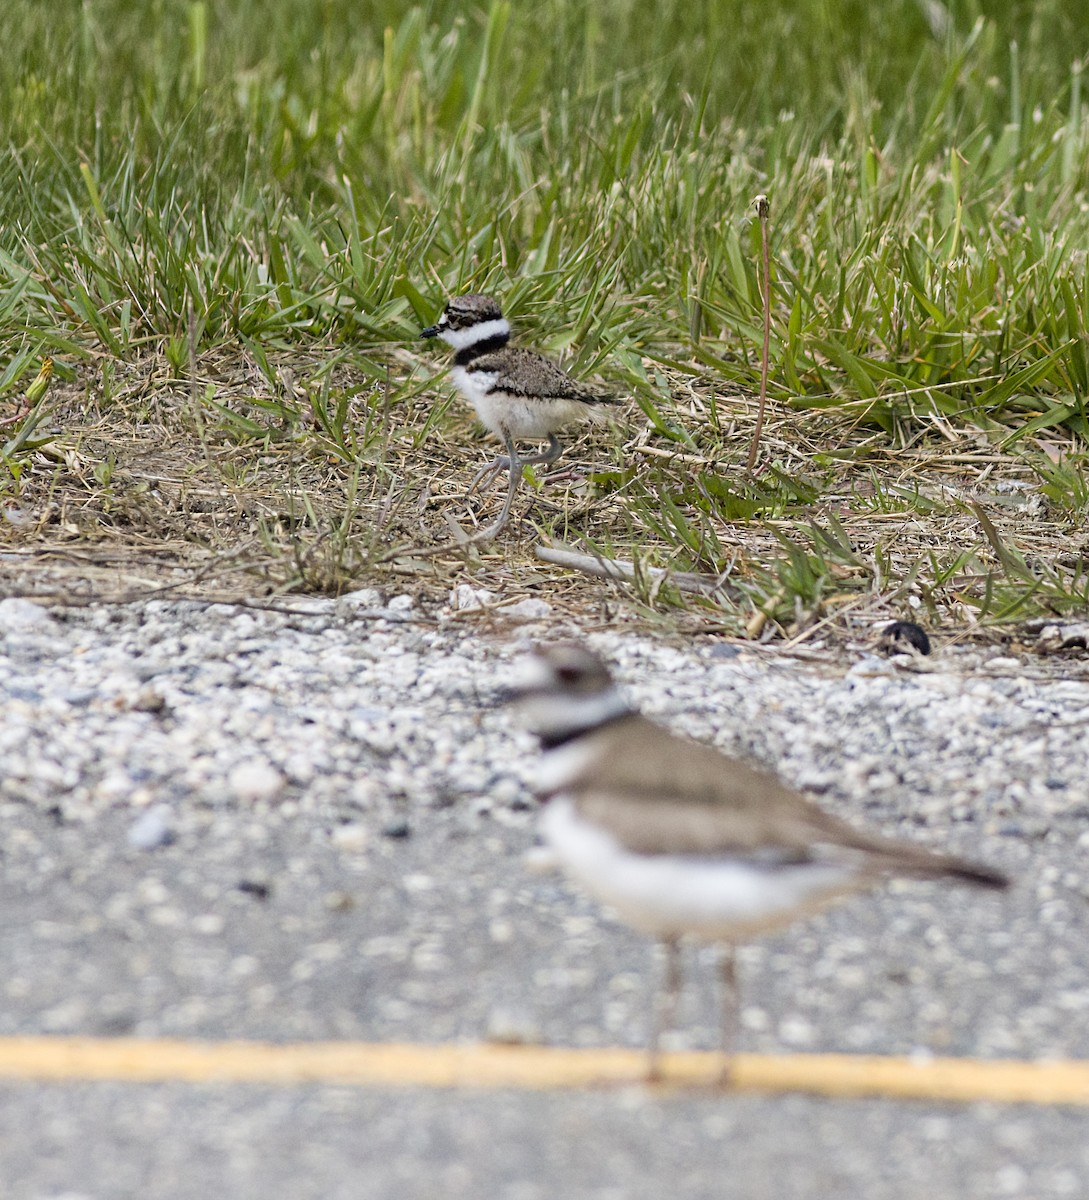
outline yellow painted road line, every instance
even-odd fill
[[[527,1046],[325,1043],[195,1042],[165,1039],[105,1039],[49,1037],[0,1038],[0,1080],[225,1083],[256,1083],[269,1085],[332,1084],[349,1086],[548,1090],[605,1087],[642,1082],[646,1057],[639,1051],[619,1049],[584,1050]],[[1089,1061],[1024,1062],[957,1059],[914,1059],[840,1055],[741,1055],[734,1060],[731,1091],[770,1093],[801,1092],[832,1097],[878,1097],[940,1101],[1089,1105]],[[661,1090],[706,1087],[716,1081],[722,1060],[714,1053],[691,1052],[664,1056]]]

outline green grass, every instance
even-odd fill
[[[124,460],[123,430],[150,422],[201,447],[186,465],[229,486],[272,489],[255,534],[267,548],[290,543],[297,564],[300,532],[335,552],[322,569],[287,571],[284,584],[335,588],[379,566],[433,463],[459,470],[470,425],[416,354],[412,338],[452,291],[495,290],[527,339],[567,354],[572,371],[599,375],[633,395],[652,444],[708,461],[699,472],[667,458],[638,458],[617,439],[597,451],[582,513],[542,520],[545,530],[636,561],[715,573],[734,563],[739,594],[694,602],[660,587],[642,597],[654,609],[674,603],[741,631],[760,613],[785,630],[828,610],[829,596],[912,596],[938,619],[1001,619],[1085,604],[1081,557],[1035,569],[1008,540],[1020,532],[998,512],[990,536],[966,501],[939,486],[953,470],[966,496],[975,486],[989,454],[1003,473],[1041,485],[1057,546],[1087,512],[1085,396],[1089,393],[1089,132],[1081,86],[1089,29],[1075,0],[889,0],[882,4],[806,0],[745,7],[719,0],[543,0],[533,5],[349,3],[345,0],[152,0],[137,19],[121,0],[53,5],[12,0],[0,70],[0,405],[15,404],[45,355],[111,433],[92,453]],[[757,193],[772,198],[773,303],[770,466],[755,481],[741,477],[752,413],[732,400],[760,380]],[[57,456],[40,458],[41,422],[31,439],[0,429],[0,490],[20,504],[57,485]],[[897,514],[946,520],[959,531],[950,544],[890,544],[886,529]],[[270,448],[290,465],[266,478]]]

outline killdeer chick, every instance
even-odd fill
[[[555,360],[534,351],[507,345],[512,331],[497,302],[488,295],[471,294],[450,298],[439,321],[421,332],[423,338],[439,337],[457,352],[451,378],[461,394],[471,403],[483,424],[502,441],[506,452],[478,472],[469,489],[470,494],[487,478],[506,468],[509,473],[508,494],[496,521],[472,537],[475,542],[491,540],[505,525],[526,464],[555,462],[564,449],[555,435],[557,430],[600,414],[600,405],[615,403],[616,399],[572,379]],[[541,440],[548,437],[549,447],[542,452],[520,458],[515,442],[526,439]]]
[[[774,775],[675,734],[639,714],[625,701],[601,659],[579,644],[560,644],[536,650],[513,693],[543,748],[538,791],[544,804],[540,828],[557,861],[585,890],[614,909],[625,922],[665,944],[667,979],[650,1026],[648,1078],[659,1077],[658,1045],[661,1029],[672,1022],[681,983],[679,947],[683,937],[722,946],[724,1082],[736,1040],[739,1012],[734,950],[737,943],[784,927],[846,895],[897,875],[956,881],[996,889],[1007,886],[1006,877],[988,867],[859,830],[818,808]]]

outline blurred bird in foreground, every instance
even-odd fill
[[[724,1081],[736,1041],[739,1012],[734,945],[817,912],[839,898],[897,876],[965,883],[990,889],[1006,888],[1007,877],[987,866],[859,830],[820,809],[774,775],[670,732],[636,712],[622,696],[602,659],[580,644],[560,644],[537,649],[512,691],[543,748],[536,789],[544,804],[540,831],[559,864],[591,895],[613,908],[626,923],[664,943],[667,961],[665,986],[650,1026],[648,1079],[659,1078],[659,1033],[672,1023],[681,984],[679,950],[682,937],[722,946]]]

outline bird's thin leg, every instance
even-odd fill
[[[469,540],[473,544],[491,540],[503,529],[508,520],[512,504],[520,484],[524,466],[523,460],[519,459],[512,439],[507,435],[504,439],[509,465],[509,486],[507,496],[498,518],[488,527],[475,533]]]
[[[722,995],[722,1009],[721,1050],[723,1059],[719,1082],[724,1086],[730,1083],[734,1056],[737,1051],[740,1020],[739,990],[737,976],[735,948],[732,944],[724,944],[721,950],[720,968]]]
[[[549,434],[549,446],[547,450],[522,459],[523,464],[549,464],[557,460],[563,452],[563,447],[554,434]]]
[[[511,466],[511,458],[502,454],[478,470],[470,484],[466,494],[467,498],[473,495],[478,488],[484,486],[485,482],[490,482],[490,477],[505,469],[509,471]],[[549,446],[544,452],[520,458],[522,465],[551,464],[561,456],[564,448],[554,434],[549,434]]]
[[[470,484],[465,498],[472,496],[477,489],[490,482],[491,477],[505,469],[509,471],[511,467],[511,458],[502,454],[478,470]],[[554,434],[549,434],[549,446],[544,452],[520,458],[521,465],[550,464],[558,459],[563,451],[563,447]]]
[[[654,998],[648,1051],[647,1082],[655,1082],[661,1078],[661,1071],[659,1047],[662,1032],[674,1026],[681,983],[681,963],[679,938],[667,938],[662,943],[665,954],[665,960],[662,986]]]
[[[466,493],[466,498],[471,497],[486,481],[490,483],[493,476],[497,475],[503,469],[510,470],[510,459],[505,455],[497,457],[491,462],[480,468],[473,478]]]

